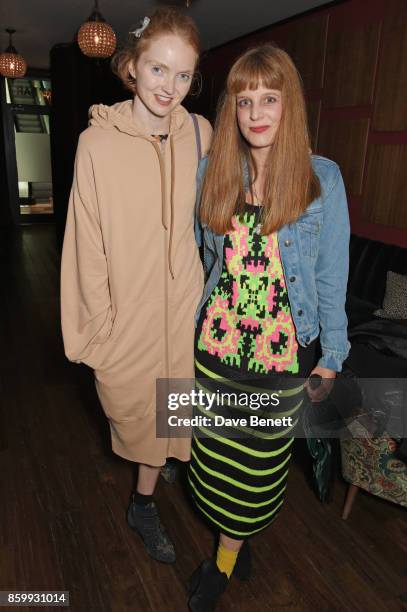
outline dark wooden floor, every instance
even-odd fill
[[[160,481],[157,493],[159,507],[177,547],[178,561],[174,567],[163,566],[147,559],[139,540],[125,525],[125,512],[133,476],[132,465],[117,458],[110,452],[108,427],[96,399],[91,372],[64,359],[59,325],[58,280],[59,267],[53,226],[26,226],[15,233],[0,234],[1,281],[0,352],[1,385],[0,434],[0,590],[70,590],[72,611],[180,612],[186,609],[185,581],[195,566],[212,552],[213,538],[187,502],[181,483],[172,486]],[[241,584],[233,579],[218,611],[358,611],[395,611],[407,609],[407,513],[400,508],[361,492],[347,523],[339,518],[346,487],[338,477],[331,504],[321,506],[306,482],[300,452],[291,471],[287,501],[275,526],[253,542],[256,575],[249,583]]]

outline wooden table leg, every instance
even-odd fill
[[[344,506],[342,515],[342,519],[345,520],[347,519],[350,513],[357,493],[359,489],[358,485],[350,484],[348,488],[348,490]]]

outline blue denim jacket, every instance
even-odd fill
[[[322,356],[318,363],[322,367],[340,371],[349,351],[350,345],[347,338],[347,321],[345,305],[349,260],[349,238],[350,232],[347,202],[342,176],[336,163],[325,158],[312,155],[312,166],[321,183],[321,196],[312,202],[301,216],[294,222],[281,227],[277,234],[280,253],[292,316],[296,331],[297,340],[301,346],[307,346],[320,334]],[[200,226],[197,220],[196,225],[197,243],[201,246],[203,233],[205,278],[206,282],[202,298],[198,306],[196,317],[197,323],[202,308],[219,280],[223,267],[223,251],[224,235],[215,234],[207,225]],[[201,189],[208,157],[200,161],[197,179],[197,203],[200,199]],[[249,175],[246,171],[246,184]]]

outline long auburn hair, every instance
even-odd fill
[[[201,221],[205,223],[218,234],[223,234],[232,229],[232,216],[243,212],[245,202],[244,171],[245,161],[249,170],[251,186],[257,175],[257,168],[249,146],[241,134],[237,123],[236,110],[236,95],[245,90],[254,90],[261,86],[270,89],[277,89],[282,91],[282,115],[275,139],[270,149],[266,169],[263,197],[262,235],[266,235],[297,219],[311,202],[321,194],[319,181],[311,166],[310,143],[304,98],[300,77],[289,55],[277,47],[267,44],[248,50],[234,63],[227,78],[225,92],[220,100],[209,159],[203,186],[200,210]]]

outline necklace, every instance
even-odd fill
[[[256,205],[259,209],[261,208],[260,213],[260,217],[261,219],[262,209],[260,206],[259,200],[255,186],[254,182],[252,186],[254,196],[256,201]],[[254,229],[254,232],[259,235],[261,232],[262,226],[262,222],[260,219],[259,221]]]

